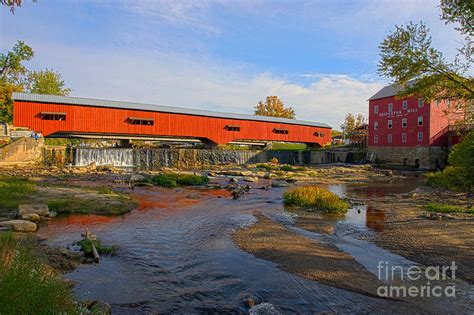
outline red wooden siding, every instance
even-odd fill
[[[318,127],[280,123],[233,119],[149,111],[64,104],[55,104],[27,101],[14,101],[14,125],[20,127],[27,127],[46,136],[51,136],[57,133],[83,134],[126,135],[201,138],[209,140],[218,144],[225,144],[234,140],[275,141],[297,142],[324,145],[331,141],[331,128]],[[65,121],[51,120],[43,120],[40,116],[40,112],[55,112],[66,113]],[[149,119],[154,119],[153,126],[131,124],[127,121],[129,117]],[[230,131],[225,129],[227,125],[240,126],[240,131]],[[278,134],[273,132],[274,129],[287,129],[289,134]]]

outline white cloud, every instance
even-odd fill
[[[384,85],[380,82],[367,82],[345,75],[320,74],[315,76],[309,85],[298,84],[269,73],[257,73],[253,70],[241,65],[220,64],[206,60],[198,60],[178,55],[159,53],[152,56],[133,52],[95,51],[37,43],[31,43],[37,49],[34,65],[41,68],[45,65],[59,71],[73,91],[72,95],[85,97],[132,101],[193,108],[252,114],[254,105],[268,95],[277,95],[288,105],[294,107],[298,119],[326,122],[337,129],[347,112],[367,112],[367,99]]]

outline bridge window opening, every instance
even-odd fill
[[[143,118],[129,117],[128,119],[128,123],[134,125],[140,125],[153,126],[154,124],[154,119],[152,118]]]
[[[240,126],[234,125],[226,125],[225,128],[227,131],[240,132]]]
[[[290,132],[286,129],[281,129],[275,128],[273,131],[274,133],[279,134],[287,134]]]
[[[59,121],[66,120],[66,113],[50,112],[41,112],[39,116],[40,116],[41,119],[46,120],[54,120]]]
[[[316,132],[315,131],[314,136],[319,137],[324,137],[324,133],[320,132]]]

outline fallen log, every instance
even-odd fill
[[[100,257],[96,248],[94,244],[92,244],[92,252],[94,257],[94,261],[97,263],[99,263]]]

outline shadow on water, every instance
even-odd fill
[[[200,313],[225,312],[242,313],[247,311],[244,300],[252,296],[255,300],[272,303],[278,310],[289,313],[339,312],[348,313],[385,311],[395,313],[401,311],[400,303],[370,297],[325,285],[296,276],[280,270],[275,264],[255,257],[238,249],[229,236],[237,228],[251,224],[255,219],[252,214],[256,209],[282,216],[284,209],[281,200],[282,189],[259,190],[254,189],[240,200],[232,200],[228,192],[224,190],[193,189],[167,189],[154,187],[135,189],[134,194],[139,201],[138,209],[119,217],[106,217],[90,215],[72,215],[49,221],[38,233],[52,245],[69,245],[80,238],[80,234],[87,227],[102,239],[103,243],[120,246],[116,257],[103,257],[99,265],[83,265],[66,277],[77,282],[76,293],[81,298],[104,300],[111,304],[114,313]],[[375,209],[365,208],[365,219],[348,216],[344,225],[359,224],[375,230],[379,229],[383,215],[376,213]],[[342,228],[337,230],[339,235],[335,242],[342,249],[359,257],[365,256],[360,251],[378,249],[355,243],[344,235]],[[373,261],[361,261],[362,265],[372,269]],[[314,233],[308,237],[320,237]]]

